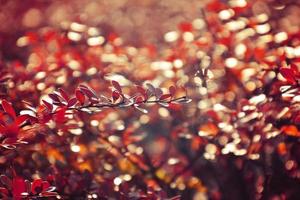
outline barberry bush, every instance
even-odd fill
[[[203,200],[208,199],[298,199],[300,195],[299,167],[300,157],[300,112],[299,108],[300,96],[300,25],[298,21],[300,6],[297,1],[235,0],[221,1],[215,0],[199,2],[186,1],[178,7],[190,7],[195,4],[196,18],[181,20],[175,29],[164,32],[155,42],[142,37],[133,45],[134,36],[122,38],[122,33],[107,25],[91,23],[86,15],[95,5],[87,1],[81,3],[90,9],[71,18],[63,19],[77,3],[68,5],[31,0],[32,5],[13,1],[0,5],[1,10],[7,9],[2,16],[17,16],[16,10],[20,10],[24,17],[15,19],[16,27],[11,30],[3,29],[0,40],[0,194],[2,199],[162,199],[170,200],[185,199]],[[51,17],[38,20],[43,11],[54,14],[61,22],[54,25]],[[123,2],[122,7],[130,9],[132,5]],[[112,18],[112,24],[118,19]]]

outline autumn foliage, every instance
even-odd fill
[[[179,22],[177,29],[162,34],[160,44],[150,44],[147,40],[135,47],[122,38],[122,34],[103,26],[89,26],[80,18],[74,21],[67,21],[59,28],[46,23],[18,33],[1,34],[0,47],[0,191],[1,199],[192,199],[196,200],[211,199],[297,199],[300,195],[299,167],[300,157],[300,112],[299,108],[300,96],[300,26],[294,25],[291,29],[283,25],[293,18],[284,14],[291,8],[300,10],[298,2],[286,1],[272,5],[260,0],[243,0],[215,1],[204,2],[196,19]]]

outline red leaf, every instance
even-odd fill
[[[298,68],[296,64],[292,63],[291,62],[290,67],[294,72],[297,72],[298,70]]]
[[[294,73],[292,69],[288,68],[283,67],[285,68],[280,68],[280,72],[283,77],[289,82],[294,83],[296,82]]]
[[[182,109],[182,105],[177,103],[169,103],[169,108],[172,110],[176,111],[180,111]]]
[[[112,80],[112,84],[115,89],[120,93],[122,93],[122,90],[120,84],[116,81]]]
[[[13,186],[12,191],[14,199],[19,200],[21,199],[21,193],[26,192],[26,188],[24,179],[23,179],[19,177],[15,177],[14,179],[13,177],[12,186]]]
[[[58,90],[63,98],[68,102],[69,100],[69,96],[68,95],[63,89],[59,88]]]
[[[139,86],[136,86],[138,91],[142,96],[143,94],[144,99],[148,99],[148,96],[146,91],[143,87]]]
[[[42,187],[43,191],[48,191],[48,189],[50,186],[49,182],[47,181],[43,181],[42,183]]]
[[[17,137],[17,136],[19,132],[19,126],[18,128],[17,124],[13,123],[11,125],[7,125],[6,127],[6,131],[5,132],[7,137],[9,137],[13,138]]]
[[[85,97],[83,93],[79,90],[76,90],[75,93],[77,99],[81,104],[82,105],[83,105],[85,101]]]
[[[65,122],[65,116],[66,108],[62,108],[60,109],[56,112],[55,117],[56,122],[62,123]]]
[[[16,114],[15,111],[10,103],[5,100],[2,100],[2,106],[5,112],[8,113],[11,117],[16,118]]]
[[[218,0],[215,0],[213,1],[208,4],[207,5],[207,10],[210,11],[214,12],[218,12],[226,7],[225,6],[225,5]]]
[[[145,85],[147,85],[149,93],[150,93],[149,96],[154,95],[155,95],[155,88],[152,84],[148,83]]]
[[[68,105],[66,106],[70,107],[74,106],[77,102],[78,101],[77,98],[72,98],[68,101]]]
[[[142,96],[139,96],[135,98],[135,103],[139,104],[143,102],[144,100]]]
[[[169,94],[163,94],[160,98],[160,100],[164,100],[169,98],[173,95]]]
[[[115,101],[119,99],[120,97],[120,93],[117,91],[113,91],[112,94],[113,101]]]
[[[48,94],[48,96],[55,102],[61,102],[58,95],[53,93]]]
[[[169,89],[169,93],[172,95],[170,96],[174,96],[176,92],[176,88],[174,86],[170,86]]]
[[[47,108],[49,111],[50,112],[52,112],[53,108],[53,105],[48,102],[44,100],[42,100],[44,104]]]
[[[0,194],[4,197],[8,197],[9,193],[9,192],[6,188],[0,187]]]
[[[79,88],[81,92],[82,91],[88,98],[93,98],[91,97],[97,98],[97,97],[94,91],[90,88],[86,86],[82,85],[81,84]]]
[[[187,22],[183,22],[179,24],[179,29],[183,32],[192,32],[193,28],[192,24]]]
[[[19,126],[32,116],[28,115],[21,115],[17,117],[15,121],[18,126]]]
[[[155,95],[157,99],[161,99],[159,98],[163,95],[163,91],[159,88],[155,88]]]
[[[6,176],[5,175],[1,175],[0,178],[1,183],[9,189],[11,189],[12,183],[10,179]]]
[[[38,194],[42,192],[43,190],[43,181],[41,179],[38,179],[34,180],[32,184],[31,191],[33,194]]]

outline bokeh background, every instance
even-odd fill
[[[67,27],[69,23],[76,21],[91,26],[101,27],[104,32],[116,31],[126,42],[136,45],[140,45],[145,42],[150,42],[159,44],[163,38],[163,34],[169,31],[176,29],[177,25],[183,21],[189,21],[200,16],[199,9],[205,6],[210,0],[66,0],[62,1],[40,0],[26,0],[21,3],[17,0],[0,0],[0,32],[3,34],[21,34],[27,30],[32,30],[44,26],[48,26],[60,28]],[[300,18],[299,6],[300,2],[297,0],[256,0],[251,8],[254,14],[266,13],[274,19],[273,23],[278,26],[278,31],[283,30],[290,31],[292,30],[296,32],[300,25],[299,16]]]

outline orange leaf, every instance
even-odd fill
[[[47,150],[47,156],[49,161],[50,159],[50,162],[54,162],[59,161],[65,163],[65,159],[63,155],[58,150],[54,148],[51,148]]]
[[[199,133],[201,130],[200,136],[202,132],[204,134],[202,135],[213,136],[217,135],[217,134],[219,130],[216,125],[210,122],[207,122],[209,123],[202,125],[199,129]]]
[[[287,153],[287,149],[285,143],[281,142],[280,144],[279,142],[277,149],[279,154],[282,155],[286,154]]]
[[[300,132],[299,132],[297,127],[293,125],[285,125],[287,126],[283,126],[281,129],[281,131],[282,131],[287,135],[289,136],[300,137]]]

